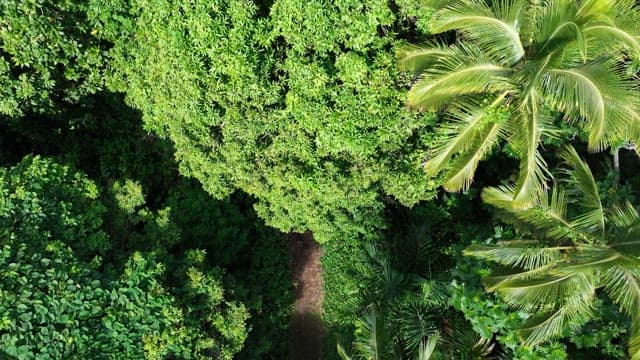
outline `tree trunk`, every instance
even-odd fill
[[[614,184],[617,188],[618,187],[620,178],[620,173],[619,154],[620,148],[616,148],[613,155],[614,169],[615,174],[614,175]]]

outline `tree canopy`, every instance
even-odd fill
[[[283,0],[261,1],[237,0],[7,0],[0,2],[0,358],[15,359],[371,359],[497,359],[540,360],[640,358],[638,281],[640,265],[637,252],[639,140],[640,8],[633,0],[394,0]],[[322,354],[300,353],[298,323],[316,328],[314,343],[325,343]],[[311,292],[314,305],[305,306]]]
[[[383,196],[390,195],[407,205],[433,197],[436,183],[424,176],[419,166],[426,150],[423,132],[433,121],[433,116],[415,114],[403,108],[404,88],[391,51],[396,16],[386,3],[349,1],[331,5],[321,2],[275,1],[267,11],[248,1],[196,1],[187,5],[155,0],[152,7],[135,0],[131,6],[136,19],[135,25],[126,36],[112,39],[116,44],[112,52],[115,74],[112,80],[116,89],[126,91],[128,101],[142,112],[146,127],[173,142],[182,174],[197,178],[214,197],[223,197],[239,188],[257,198],[256,211],[271,225],[284,231],[312,231],[321,243],[333,238],[365,235],[382,227]]]
[[[556,0],[543,2],[521,1],[462,1],[442,2],[433,16],[429,27],[435,34],[455,30],[460,37],[452,46],[435,39],[425,46],[404,47],[399,53],[401,65],[421,75],[408,94],[410,105],[424,110],[443,111],[448,120],[438,129],[439,138],[425,167],[427,174],[436,174],[446,169],[444,186],[453,191],[468,189],[479,162],[502,140],[508,143],[520,160],[518,180],[512,195],[514,204],[526,206],[549,178],[547,164],[539,150],[543,139],[558,136],[557,113],[585,136],[590,151],[598,151],[619,146],[627,140],[638,144],[640,104],[637,96],[638,82],[628,71],[629,58],[639,59],[640,53],[640,12],[633,1],[603,1],[595,0],[573,1]]]

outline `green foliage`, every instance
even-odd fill
[[[392,195],[407,205],[430,198],[435,184],[419,170],[426,146],[420,134],[433,120],[433,116],[412,114],[403,108],[403,82],[396,69],[390,46],[394,39],[395,14],[386,3],[349,1],[328,5],[321,1],[274,1],[266,15],[250,1],[221,1],[178,5],[163,1],[138,1],[131,4],[137,25],[128,36],[114,39],[111,88],[126,91],[128,101],[142,112],[147,128],[173,142],[182,175],[196,177],[216,199],[226,196],[238,188],[257,198],[256,211],[268,224],[284,231],[312,230],[318,241],[367,235],[383,227],[381,194]],[[415,12],[414,8],[402,5],[406,14]]]
[[[26,243],[31,243],[40,248],[46,247],[48,241],[59,241],[73,248],[80,254],[86,255],[96,253],[103,253],[109,249],[108,237],[101,229],[103,213],[107,210],[97,199],[99,195],[97,186],[82,174],[72,171],[69,167],[60,165],[48,159],[29,156],[10,170],[0,169],[0,227],[11,230],[12,236]]]
[[[167,275],[175,272],[182,256],[190,249],[204,249],[206,267],[223,267],[227,270],[222,279],[230,299],[244,303],[250,316],[247,322],[248,337],[243,351],[236,357],[254,359],[267,357],[280,358],[287,354],[287,334],[292,296],[285,239],[283,235],[266,227],[251,208],[253,200],[241,194],[236,194],[225,200],[215,201],[195,182],[179,177],[172,156],[170,145],[143,130],[138,114],[122,103],[120,95],[106,93],[85,98],[82,104],[44,122],[38,117],[25,117],[2,133],[2,160],[10,163],[26,152],[34,151],[47,154],[58,154],[60,158],[81,168],[97,181],[105,211],[101,229],[109,235],[108,250],[103,257],[103,276],[116,277],[133,252],[153,252],[167,268],[161,280],[170,289],[182,287],[182,283]]]
[[[637,306],[640,296],[638,289],[640,263],[638,259],[637,225],[640,218],[636,209],[630,203],[604,208],[598,188],[590,169],[573,148],[568,148],[560,154],[567,164],[565,175],[570,186],[556,186],[552,191],[537,198],[533,206],[524,209],[516,208],[509,200],[509,188],[487,188],[483,194],[483,200],[497,208],[504,219],[514,224],[521,234],[516,239],[488,245],[472,245],[465,250],[467,254],[497,263],[501,266],[490,276],[483,278],[488,290],[498,292],[509,306],[535,314],[521,326],[518,335],[525,344],[533,345],[562,336],[567,329],[577,330],[593,316],[596,290],[601,288],[621,310],[632,318],[629,345],[630,358],[639,357],[637,325]],[[567,207],[575,202],[574,208]]]
[[[93,358],[162,359],[172,355],[187,359],[201,359],[213,356],[229,360],[240,350],[247,335],[245,323],[249,315],[242,303],[226,300],[220,271],[206,271],[196,262],[175,272],[184,279],[173,295],[161,283],[165,266],[155,261],[153,254],[133,253],[115,277],[99,272],[101,261],[99,256],[88,262],[75,255],[75,247],[86,260],[106,247],[95,245],[106,243],[108,237],[100,228],[105,207],[99,203],[97,187],[83,175],[50,160],[37,157],[28,157],[12,169],[0,171],[0,275],[0,355],[21,359],[80,359]],[[135,183],[128,183],[126,187],[134,192],[139,192]]]
[[[93,36],[96,32],[86,15],[88,1],[63,1],[41,0],[30,1],[10,0],[0,3],[0,74],[0,115],[17,116],[30,112],[41,113],[60,112],[66,103],[75,103],[83,96],[102,89],[106,46]]]
[[[20,164],[0,171],[0,358],[131,359],[279,359],[288,356],[288,329],[293,298],[286,237],[262,222],[286,232],[311,230],[324,247],[325,320],[328,336],[327,358],[335,357],[336,342],[344,345],[342,355],[400,358],[507,358],[512,359],[626,358],[624,343],[639,333],[616,304],[632,313],[635,301],[624,289],[638,274],[631,264],[637,216],[633,207],[617,205],[635,199],[636,183],[618,185],[618,176],[633,175],[638,165],[622,154],[622,174],[611,172],[602,182],[584,181],[587,167],[573,169],[573,180],[587,196],[578,204],[562,205],[561,192],[552,193],[534,209],[506,206],[509,196],[492,189],[495,201],[520,233],[550,238],[581,251],[565,253],[579,265],[615,236],[628,263],[600,269],[602,286],[589,306],[594,314],[577,332],[563,326],[556,342],[522,346],[518,327],[551,307],[509,308],[519,297],[504,298],[483,292],[480,278],[490,273],[489,265],[461,256],[461,249],[475,239],[475,250],[513,237],[512,229],[494,228],[477,199],[477,187],[459,196],[434,191],[441,181],[420,168],[427,156],[446,148],[447,155],[430,159],[428,171],[441,159],[446,184],[495,184],[519,158],[524,165],[517,189],[530,189],[531,176],[545,179],[544,162],[554,165],[553,153],[539,151],[539,142],[552,149],[577,138],[593,149],[621,146],[638,135],[627,119],[636,119],[637,11],[631,1],[550,1],[540,12],[533,32],[521,2],[427,1],[342,1],[154,0],[26,1],[10,0],[0,3],[0,118],[0,164]],[[412,49],[414,58],[403,58],[399,65],[426,72],[427,77],[417,80],[400,71],[393,52],[398,44],[415,43],[440,32],[425,49]],[[427,84],[448,74],[457,80],[425,92],[410,91],[410,103],[420,100],[441,114],[421,114],[405,107],[406,88]],[[527,248],[523,256],[509,252],[505,257],[524,266],[535,266],[555,255]],[[475,176],[476,165],[501,138],[510,142]],[[454,123],[442,131],[433,131],[439,121],[463,117],[473,123]],[[460,76],[459,69],[470,64],[486,70]],[[570,227],[558,230],[555,221],[566,212]],[[462,128],[470,137],[455,137]],[[552,305],[566,305],[568,297]]]
[[[215,250],[207,254],[210,263],[226,266],[241,262],[242,250],[259,241],[271,242],[276,233],[259,225],[260,221],[250,208],[251,201],[248,197],[236,194],[226,199],[217,201],[204,192],[199,184],[192,181],[188,181],[171,190],[164,206],[171,211],[171,220],[180,230],[180,237],[182,242],[196,248],[207,248]]]
[[[180,253],[184,247],[206,249],[205,263],[226,267],[225,287],[231,291],[234,298],[242,301],[250,314],[248,325],[249,334],[242,352],[236,356],[241,359],[281,358],[288,354],[288,341],[287,334],[293,299],[289,261],[286,244],[286,237],[277,231],[266,227],[251,208],[252,201],[248,196],[241,194],[233,194],[230,198],[219,201],[211,198],[197,183],[187,181],[171,190],[164,207],[170,211],[169,219],[172,227],[178,231],[180,241],[172,248],[171,253]],[[175,279],[171,281],[179,285],[181,280]]]
[[[522,346],[517,335],[517,331],[523,320],[530,317],[529,313],[521,311],[516,312],[512,311],[507,304],[495,296],[485,293],[482,288],[479,274],[486,274],[489,269],[480,262],[475,260],[459,258],[455,270],[455,276],[451,286],[451,293],[450,304],[457,310],[461,312],[470,323],[475,331],[483,338],[490,338],[497,334],[496,339],[500,345],[510,350],[513,359],[567,359],[566,347],[558,342],[533,346]]]
[[[491,332],[483,339],[473,331],[469,323],[449,305],[449,291],[447,283],[450,276],[449,270],[454,264],[445,251],[449,237],[454,236],[456,229],[445,226],[449,217],[458,212],[453,205],[465,201],[460,199],[450,199],[445,202],[426,203],[410,210],[401,206],[389,206],[386,211],[390,228],[374,243],[357,244],[350,248],[340,248],[332,242],[326,244],[323,262],[325,274],[325,321],[332,326],[329,333],[337,339],[329,339],[329,343],[336,341],[342,348],[344,358],[351,355],[365,358],[400,359],[426,356],[424,345],[435,342],[436,346],[430,356],[435,359],[488,357],[495,347]],[[336,269],[339,260],[346,261]],[[347,346],[351,340],[352,346]]]

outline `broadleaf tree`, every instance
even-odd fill
[[[203,255],[192,249],[179,261],[181,265],[173,276],[180,277],[180,285],[170,289],[163,285],[165,267],[152,252],[130,254],[120,270],[104,271],[99,254],[109,248],[109,238],[102,228],[102,217],[106,209],[100,202],[97,186],[84,175],[46,158],[29,156],[11,169],[0,169],[0,300],[0,357],[12,359],[79,359],[96,358],[165,359],[169,357],[188,359],[232,359],[241,349],[248,332],[245,324],[249,314],[242,303],[226,299],[220,270],[202,268]]]
[[[434,197],[435,182],[426,177],[420,167],[430,136],[427,131],[435,118],[430,114],[421,114],[405,109],[403,102],[405,82],[398,72],[391,45],[395,38],[394,30],[402,20],[390,5],[376,1],[346,1],[335,4],[324,1],[275,1],[268,7],[244,0],[196,1],[184,4],[161,0],[148,1],[136,0],[129,5],[136,24],[130,31],[113,37],[109,83],[111,89],[126,92],[128,103],[141,110],[147,129],[173,141],[181,173],[198,179],[213,197],[222,198],[238,189],[256,197],[256,211],[268,224],[284,231],[312,231],[320,243],[335,238],[368,236],[384,225],[382,210],[388,195],[407,205]],[[113,13],[121,13],[121,1],[106,1]],[[105,9],[98,22],[106,29],[111,18]]]

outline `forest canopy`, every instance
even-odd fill
[[[420,0],[260,1],[238,0],[7,0],[0,3],[0,358],[18,359],[276,359],[312,356],[292,353],[290,323],[304,284],[293,281],[291,244],[299,233],[312,234],[322,252],[321,313],[313,314],[321,323],[322,359],[640,359],[640,297],[638,143],[640,139],[640,8],[633,0]]]

